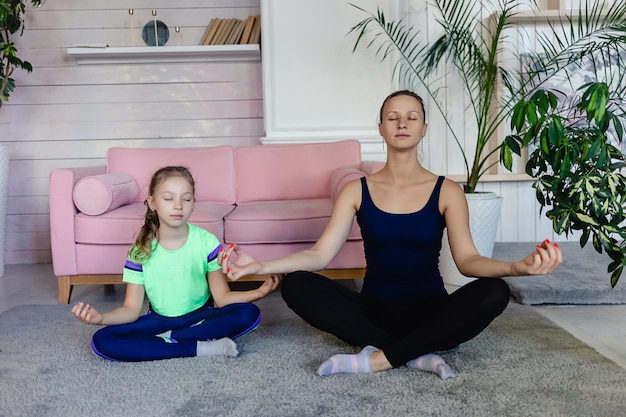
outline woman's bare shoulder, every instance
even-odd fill
[[[460,185],[454,181],[447,178],[445,178],[441,188],[439,202],[440,200],[440,208],[444,208],[448,206],[455,206],[459,203],[466,202],[464,191]]]
[[[444,178],[442,185],[442,192],[450,193],[456,195],[463,195],[464,193],[462,186],[460,185],[456,182],[448,178]]]
[[[342,188],[337,197],[336,201],[349,202],[353,205],[360,202],[361,196],[361,179],[356,179],[349,182]]]

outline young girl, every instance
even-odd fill
[[[250,302],[265,296],[276,289],[280,278],[274,275],[255,290],[231,292],[228,283],[217,262],[218,254],[225,252],[217,238],[205,230],[187,222],[193,210],[195,181],[186,167],[170,166],[158,170],[152,177],[146,202],[147,208],[145,220],[134,245],[129,251],[123,274],[123,281],[127,283],[124,305],[102,315],[88,304],[78,303],[70,310],[83,323],[107,326],[94,333],[91,346],[96,354],[106,359],[122,361],[141,361],[194,356],[238,356],[238,349],[233,340],[253,331],[260,324],[261,316],[259,308]],[[140,317],[145,294],[151,307],[148,313]]]
[[[376,372],[406,365],[418,369],[435,372],[445,379],[454,376],[454,371],[434,352],[450,349],[478,335],[506,308],[510,297],[508,285],[498,277],[551,273],[563,260],[558,245],[545,240],[526,257],[514,262],[504,262],[480,256],[473,242],[469,226],[467,202],[462,189],[452,181],[426,170],[419,162],[417,148],[427,131],[422,99],[412,92],[404,90],[390,94],[384,101],[380,111],[379,131],[387,146],[387,162],[382,170],[368,177],[348,183],[337,197],[329,223],[313,248],[272,260],[257,261],[237,246],[228,248],[220,260],[224,272],[233,280],[251,274],[288,273],[283,279],[282,294],[288,306],[310,324],[351,344],[365,347],[359,354],[335,354],[318,368],[319,375]],[[367,264],[362,291],[358,293],[311,271],[322,270],[334,258],[347,238],[355,216],[361,228]],[[481,277],[448,295],[439,271],[438,262],[442,235],[446,227],[454,259],[460,271],[468,276]]]

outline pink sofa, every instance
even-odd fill
[[[360,143],[355,140],[335,142],[286,145],[259,145],[234,148],[228,145],[211,147],[162,149],[146,148],[110,148],[106,156],[106,166],[54,169],[50,175],[50,214],[53,269],[58,278],[60,303],[69,303],[73,285],[120,283],[124,261],[145,213],[144,203],[151,176],[160,166],[183,165],[190,169],[196,181],[196,204],[190,222],[207,229],[227,244],[235,242],[260,259],[267,259],[310,247],[319,237],[329,218],[334,198],[344,184],[381,168],[381,162],[361,161]],[[357,278],[362,276],[365,264],[360,231],[355,223],[345,246],[323,273],[332,278]],[[260,277],[246,277],[253,281]]]

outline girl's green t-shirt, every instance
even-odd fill
[[[207,273],[221,268],[217,262],[218,253],[222,246],[218,239],[208,231],[189,223],[189,234],[186,243],[179,249],[172,251],[164,249],[155,239],[153,243],[153,250],[149,259],[141,264],[134,263],[129,256],[126,262],[123,274],[123,282],[144,285],[146,295],[154,311],[161,315],[169,317],[177,317],[198,309],[206,303],[210,296],[210,290],[207,279]]]

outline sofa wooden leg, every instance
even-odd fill
[[[59,303],[62,304],[69,304],[70,299],[72,290],[71,277],[69,276],[59,276],[58,279]]]

